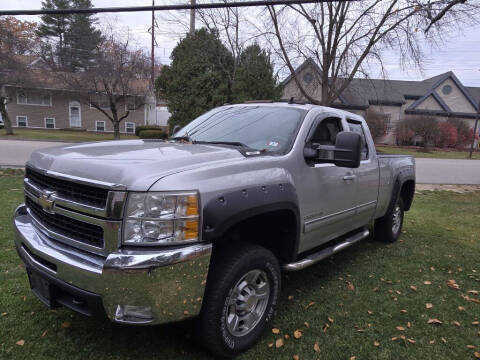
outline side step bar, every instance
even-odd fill
[[[286,271],[296,271],[301,270],[318,262],[338,252],[343,249],[348,247],[365,238],[369,236],[370,232],[368,229],[365,229],[360,232],[353,235],[347,238],[342,242],[338,244],[325,248],[318,252],[310,255],[303,259],[296,262],[290,263],[283,265],[283,269]]]

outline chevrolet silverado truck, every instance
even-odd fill
[[[365,121],[361,116],[336,109],[307,104],[259,102],[218,107],[198,117],[167,140],[131,140],[89,143],[55,147],[34,152],[26,165],[24,182],[25,202],[16,209],[13,217],[16,249],[25,265],[33,293],[49,307],[64,306],[86,315],[104,316],[115,322],[127,324],[156,324],[196,317],[197,330],[203,344],[217,356],[232,357],[251,347],[270,324],[279,299],[281,272],[301,270],[369,236],[388,242],[396,242],[401,232],[404,213],[412,204],[415,185],[414,159],[410,157],[378,155]]]

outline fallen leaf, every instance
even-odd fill
[[[328,328],[329,328],[329,324],[327,323],[326,322],[323,328],[323,332],[326,333]]]
[[[24,346],[25,342],[23,339],[18,341],[14,344],[21,346]]]
[[[476,347],[472,345],[467,345],[466,347],[470,349],[474,349]]]
[[[426,307],[427,309],[431,309],[433,306],[434,305],[430,303],[426,303]]]
[[[475,295],[479,295],[479,291],[475,290],[469,290],[468,293]]]
[[[298,339],[302,336],[302,332],[301,331],[297,329],[297,330],[294,331],[294,336],[297,340]]]
[[[411,287],[410,285],[410,289],[414,291],[417,291],[417,287],[412,285]]]
[[[350,360],[356,360],[356,356],[352,356],[351,355]]]
[[[280,329],[276,328],[272,328],[272,333],[275,334],[279,334],[280,333]]]
[[[411,339],[407,339],[408,342],[412,344],[415,344],[417,342],[415,340],[410,338]]]
[[[297,355],[293,355],[293,360],[299,360],[299,356]]]
[[[320,348],[318,343],[316,342],[315,341],[314,347],[314,351],[318,353],[320,352]]]
[[[70,325],[70,322],[66,321],[62,323],[61,326],[62,328],[66,328],[70,327],[71,323]]]
[[[308,328],[310,327],[308,322],[304,322],[305,327]]]
[[[315,303],[316,302],[311,302],[304,308],[307,309],[314,305]]]
[[[439,320],[435,318],[434,319],[430,319],[428,320],[428,324],[442,324],[442,321]]]
[[[333,324],[334,323],[334,319],[330,317],[328,317],[328,321]]]
[[[458,306],[458,310],[460,311],[464,311],[466,309],[462,306]]]
[[[268,346],[270,348],[272,348],[274,344],[273,343],[269,343]]]
[[[405,329],[405,328],[401,326],[397,326],[396,329],[399,331],[404,331]]]
[[[480,352],[474,352],[474,356],[479,359],[480,359]]]
[[[284,338],[288,340],[290,337],[287,333],[286,335],[285,333]]]
[[[433,284],[429,281],[424,281],[424,284],[426,285],[430,285]]]
[[[278,338],[280,339],[277,339],[275,343],[275,347],[278,348],[282,347],[284,345],[284,341],[283,338]]]
[[[288,295],[288,300],[291,300],[295,297],[291,295],[289,297]]]
[[[370,315],[374,314],[372,313],[374,312],[369,310],[366,312]]]
[[[435,340],[433,340],[429,341],[430,344],[434,344],[435,342]]]
[[[380,343],[378,341],[374,341],[374,346],[376,347],[380,346]]]
[[[352,282],[347,281],[346,284],[347,282],[347,287],[349,290],[354,291],[355,289],[355,288]]]
[[[48,330],[45,330],[41,335],[42,338],[46,336],[48,332]]]
[[[441,337],[441,340],[445,343],[447,343],[447,340],[443,337]]]
[[[408,328],[411,328],[411,322],[408,322],[407,325]]]
[[[458,321],[453,321],[452,323],[458,327],[462,326],[461,325]]]
[[[448,280],[447,285],[448,286],[453,289],[458,289],[456,290],[460,289],[459,285],[457,284],[455,280]]]
[[[397,337],[392,337],[391,340],[393,341],[395,341],[399,338]]]
[[[407,313],[407,310],[403,309],[399,311],[402,313]]]
[[[474,321],[473,320],[472,325],[479,325],[480,324],[479,321]]]
[[[9,313],[6,312],[4,312],[0,314],[2,315],[0,316],[5,316]]]

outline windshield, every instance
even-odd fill
[[[197,118],[176,133],[173,137],[190,137],[191,141],[222,142],[241,143],[252,149],[284,153],[288,151],[295,138],[298,129],[307,111],[302,109],[282,107],[266,106],[233,106],[213,109]]]

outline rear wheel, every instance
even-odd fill
[[[233,357],[253,346],[259,339],[267,326],[271,322],[280,291],[280,270],[278,262],[274,255],[268,250],[260,246],[248,244],[243,244],[235,248],[215,254],[209,276],[200,319],[200,329],[204,345],[217,356],[224,357]]]
[[[398,198],[395,204],[388,214],[381,218],[376,221],[375,226],[375,238],[382,241],[390,243],[397,241],[400,236],[403,225],[404,213],[404,207],[402,198]]]

